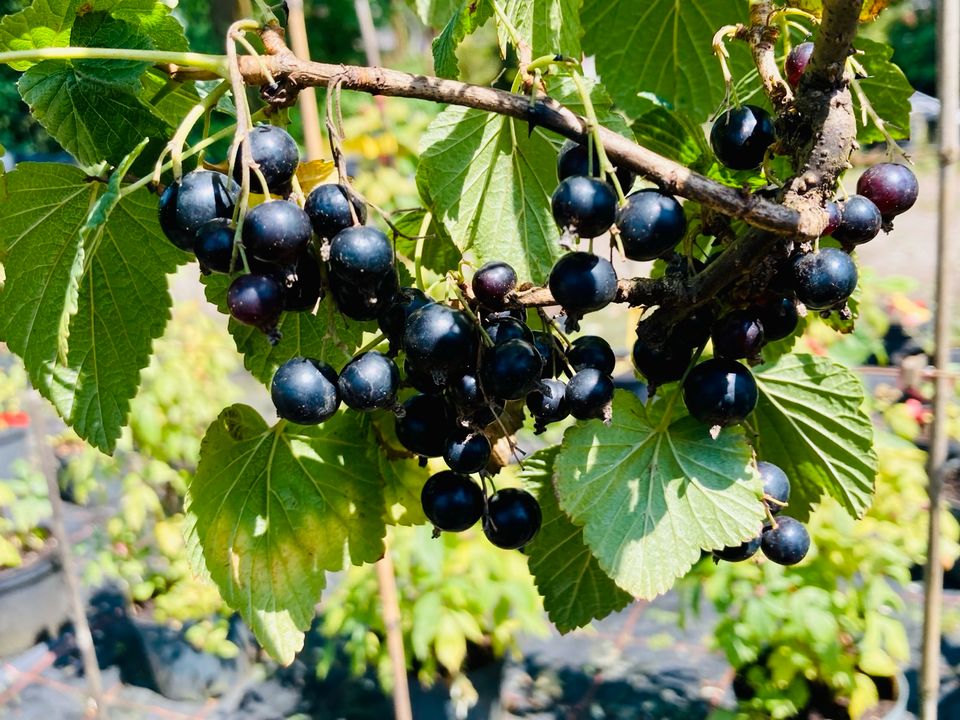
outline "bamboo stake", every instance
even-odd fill
[[[313,87],[301,89],[299,103],[307,160],[316,160],[322,158],[323,144],[316,89]],[[308,37],[306,28],[304,0],[288,0],[287,4],[288,12],[288,28],[292,50],[300,59],[309,60],[310,56]]]

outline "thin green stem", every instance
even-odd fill
[[[459,301],[462,309],[475,324],[479,330],[484,345],[488,347],[493,347],[493,340],[484,328],[460,289],[455,278],[448,276],[448,280],[449,286],[455,296]]]
[[[589,133],[597,152],[601,172],[606,175],[616,191],[620,203],[624,204],[626,200],[624,192],[617,177],[615,169],[608,157],[600,136],[600,125],[590,93],[580,73],[574,72],[572,77],[584,107],[584,112],[587,122]],[[592,152],[588,152],[588,163],[592,158]]]
[[[110,60],[146,62],[152,64],[169,64],[205,70],[224,78],[228,76],[229,70],[226,59],[221,56],[187,52],[175,52],[113,48],[59,47],[61,48],[43,48],[0,53],[0,64],[10,64],[20,62],[39,62],[52,59],[73,60]]]
[[[387,336],[383,333],[379,333],[368,343],[356,351],[355,355],[359,355],[373,350],[387,340]]]
[[[418,233],[418,237],[416,243],[414,261],[415,265],[414,272],[416,287],[422,291],[426,291],[423,275],[423,255],[426,237],[431,222],[433,218],[432,214],[428,210],[425,214]]]
[[[182,175],[182,164],[184,147],[188,137],[196,123],[216,105],[230,87],[230,83],[225,80],[219,84],[199,103],[193,106],[181,123],[168,145],[175,179],[179,179]],[[156,180],[160,174],[158,169],[154,176]]]

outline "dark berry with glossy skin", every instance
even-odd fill
[[[466,313],[438,303],[433,303],[420,308],[408,318],[403,340],[403,349],[410,361],[418,367],[428,371],[451,375],[457,371],[468,370],[475,366],[479,344],[478,330]]]
[[[799,317],[795,302],[788,298],[775,298],[764,304],[755,306],[752,311],[759,319],[764,331],[764,342],[768,343],[786,338],[795,332],[799,322]]]
[[[398,440],[410,452],[426,457],[441,457],[445,451],[447,438],[454,418],[450,406],[439,396],[421,394],[413,396],[403,403],[403,415],[397,417],[395,427]]]
[[[872,201],[861,195],[852,195],[840,205],[841,219],[839,226],[832,234],[835,239],[846,245],[858,245],[868,242],[876,237],[881,230],[883,221],[880,211]]]
[[[484,517],[483,530],[489,541],[496,546],[503,549],[518,549],[530,542],[539,531],[542,521],[542,512],[539,504],[533,495],[521,489],[513,488],[504,488],[488,499],[486,516]]]
[[[468,373],[451,380],[448,384],[447,389],[451,400],[458,408],[470,411],[483,407],[486,403],[482,388],[476,375]]]
[[[557,377],[564,367],[563,354],[562,348],[557,340],[551,333],[542,331],[534,331],[533,338],[534,345],[544,362],[544,366],[541,376],[543,379]]]
[[[800,80],[806,69],[813,54],[814,48],[814,42],[803,42],[792,48],[785,61],[785,72],[787,81],[794,90],[799,86]]]
[[[760,535],[739,545],[725,548],[713,552],[714,557],[720,560],[731,562],[741,562],[749,559],[756,555],[760,548],[761,544],[761,536]]]
[[[565,395],[566,386],[560,380],[546,379],[535,389],[526,396],[526,405],[531,414],[535,419],[535,430],[539,433],[545,430],[547,424],[560,421],[569,416],[569,412]]]
[[[486,468],[491,456],[492,449],[490,441],[484,434],[464,428],[457,428],[448,438],[443,458],[450,469],[456,472],[467,474],[477,473]]]
[[[557,174],[560,182],[571,176],[589,176],[600,178],[602,174],[598,152],[594,146],[592,162],[588,163],[589,157],[586,146],[571,140],[566,140],[559,152]],[[616,168],[615,173],[622,190],[626,193],[631,189],[635,181],[635,174],[627,168]]]
[[[755,313],[750,310],[734,310],[721,317],[715,322],[711,332],[715,356],[733,359],[755,357],[764,343],[764,327]]]
[[[284,289],[284,310],[292,312],[311,312],[323,296],[323,284],[320,264],[308,247],[306,251],[300,255],[296,261],[294,268],[296,276]]]
[[[869,168],[859,179],[857,185],[857,193],[871,200],[878,208],[884,219],[888,220],[909,210],[916,202],[919,192],[919,185],[915,174],[906,166],[894,163],[882,163]]]
[[[197,232],[194,250],[202,269],[208,272],[229,273],[232,265],[235,230],[230,219],[224,218],[216,218],[203,224]]]
[[[299,149],[291,135],[284,129],[270,125],[258,125],[251,130],[244,142],[249,142],[252,159],[258,166],[266,181],[269,189],[274,194],[284,194],[289,191],[289,187],[300,161]],[[242,182],[242,153],[243,149],[242,145],[237,150],[233,173],[234,180],[238,183]],[[255,174],[251,172],[250,179],[251,187],[254,192],[261,192],[261,188]]]
[[[764,501],[771,513],[776,514],[782,510],[789,501],[791,485],[788,478],[782,469],[772,463],[761,461],[756,464],[763,484]]]
[[[298,256],[304,252],[312,236],[311,224],[305,212],[294,203],[284,200],[276,200],[263,203],[251,209],[243,221],[242,238],[244,247],[249,254],[256,258],[264,261],[282,265],[293,262]]]
[[[616,272],[610,262],[590,253],[575,251],[560,258],[551,270],[548,282],[553,297],[565,310],[577,313],[594,312],[606,306],[616,298],[618,280]]]
[[[678,323],[671,333],[670,341],[677,349],[694,349],[704,347],[709,337],[716,318],[716,311],[711,307],[705,306],[699,308],[693,313]]]
[[[595,178],[580,176],[572,176],[562,181],[552,196],[552,207],[554,219],[561,228],[570,230],[587,239],[594,238],[608,231],[615,221],[617,208],[616,194],[609,184]]]
[[[499,311],[486,311],[481,313],[481,322],[485,327],[490,324],[505,318],[511,318],[524,323],[526,322],[526,311],[522,308],[510,308],[510,309]]]
[[[259,328],[265,331],[274,328],[283,311],[283,291],[280,283],[270,276],[254,274],[238,276],[228,288],[227,301],[231,315],[239,322]]]
[[[610,415],[610,406],[614,397],[615,385],[610,376],[594,368],[587,368],[573,375],[567,384],[565,391],[565,397],[570,414],[578,420],[600,419],[607,420]]]
[[[513,339],[492,348],[485,354],[481,368],[481,380],[483,388],[488,395],[505,400],[516,400],[522,398],[535,387],[540,378],[543,367],[543,360],[533,345],[525,340]]]
[[[828,216],[828,223],[822,234],[824,236],[831,236],[840,226],[842,219],[842,214],[838,203],[831,201],[826,203],[825,209]]]
[[[616,356],[608,342],[601,337],[588,335],[580,337],[573,341],[566,352],[566,359],[575,372],[588,368],[595,368],[608,375],[612,375],[616,364]]]
[[[348,318],[359,321],[369,321],[377,319],[384,308],[391,304],[399,291],[399,281],[395,272],[386,275],[373,290],[355,284],[334,275],[328,277],[330,291],[338,310]]]
[[[758,399],[758,390],[756,382],[749,369],[735,360],[715,358],[699,363],[688,375],[683,385],[683,395],[686,406],[691,416],[710,426],[726,426],[739,423],[746,419],[755,407]]]
[[[429,395],[441,395],[447,388],[447,378],[442,375],[434,373],[415,367],[408,359],[404,361],[404,374],[407,384],[422,393]]]
[[[378,315],[377,319],[379,328],[389,338],[391,351],[395,353],[399,351],[408,318],[419,309],[432,302],[422,291],[416,288],[405,287],[400,289],[393,302],[386,306]]]
[[[362,287],[374,287],[388,274],[395,273],[394,256],[392,245],[386,235],[376,228],[368,226],[355,226],[343,230],[334,237],[330,244],[329,262],[331,271],[342,279]]]
[[[794,285],[798,299],[809,309],[817,311],[829,310],[845,302],[855,290],[858,280],[858,273],[855,263],[847,253],[835,248],[822,248],[816,253],[812,252],[798,256],[793,262]]]
[[[425,516],[439,530],[450,532],[459,532],[469,529],[482,517],[484,505],[483,492],[477,484],[467,476],[450,471],[442,471],[430,477],[425,484],[421,493],[421,503]]]
[[[723,113],[716,121],[711,129],[710,138],[711,145],[719,161],[727,167],[737,170],[749,170],[757,168],[762,164],[766,151],[775,142],[775,133],[773,119],[766,110],[752,105],[744,105]]]
[[[355,356],[341,371],[338,385],[342,401],[350,408],[363,411],[388,408],[394,405],[400,382],[399,370],[393,360],[375,350]]]
[[[648,189],[631,194],[627,199],[627,203],[618,209],[616,220],[625,256],[630,259],[640,261],[654,260],[673,248],[682,240],[686,232],[687,224],[682,205],[671,195],[665,194],[656,190]]]
[[[329,365],[314,359],[298,357],[285,362],[276,372],[271,384],[271,396],[279,417],[303,425],[319,424],[333,416],[340,405],[337,374]]]
[[[307,197],[304,208],[310,219],[314,230],[318,237],[332,239],[341,231],[357,224],[364,225],[368,216],[365,203],[354,193],[345,186],[338,184],[321,184],[313,189]],[[358,223],[355,223],[350,208],[351,200]]]
[[[507,298],[517,287],[518,280],[516,272],[510,265],[504,262],[494,261],[485,264],[475,273],[471,284],[474,295],[479,303],[483,306],[494,310],[503,308]]]
[[[495,345],[500,345],[510,340],[519,339],[532,343],[533,339],[532,331],[523,323],[513,318],[502,318],[489,324],[485,328],[487,333]]]
[[[693,350],[685,346],[680,346],[676,343],[669,340],[657,349],[639,339],[634,343],[632,354],[634,366],[650,385],[657,387],[672,382],[679,381],[684,375],[692,357]]]
[[[233,181],[221,173],[204,170],[196,170],[185,175],[177,182],[172,183],[164,191],[159,202],[159,221],[164,234],[175,245],[184,250],[192,251],[195,245],[197,231],[207,222],[216,218],[232,218],[239,189]]]
[[[777,564],[788,566],[794,565],[802,561],[806,556],[810,547],[810,536],[803,524],[791,517],[781,516],[776,519],[776,526],[765,530],[762,535],[761,549],[766,557]]]

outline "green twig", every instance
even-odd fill
[[[39,62],[52,59],[73,60],[110,60],[144,62],[152,64],[184,66],[208,71],[224,78],[230,75],[226,59],[220,56],[188,52],[173,52],[119,48],[49,47],[43,48],[0,53],[0,64],[11,64],[19,62]]]
[[[574,72],[572,77],[584,107],[584,112],[590,137],[597,151],[601,172],[607,176],[616,191],[620,203],[623,204],[626,200],[624,192],[617,177],[615,169],[608,157],[600,136],[600,125],[590,93],[580,73]],[[588,148],[588,162],[592,161],[592,153]]]

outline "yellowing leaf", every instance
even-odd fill
[[[297,178],[304,194],[308,194],[312,189],[321,184],[328,182],[335,171],[335,165],[332,161],[322,160],[314,160],[300,163],[296,172]]]

